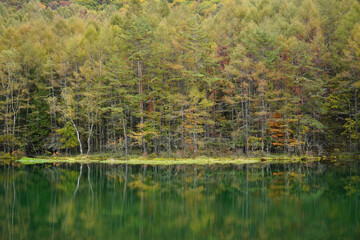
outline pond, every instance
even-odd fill
[[[326,164],[317,162],[313,163],[242,165],[187,165],[165,166],[90,164],[46,164],[29,166],[14,164],[2,164],[0,170],[0,231],[1,239],[173,239],[359,239],[360,235],[359,185],[360,177],[357,163],[353,162]]]

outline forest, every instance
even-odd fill
[[[84,154],[149,155],[191,157],[203,155],[212,156],[283,154],[305,154],[318,155],[330,152],[357,152],[359,148],[358,108],[360,81],[360,3],[356,0],[176,0],[117,0],[29,1],[1,0],[0,5],[0,154],[26,154],[31,155]]]

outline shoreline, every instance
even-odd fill
[[[39,157],[33,158],[27,157],[23,157],[16,159],[0,159],[0,162],[11,162],[20,163],[24,165],[40,164],[44,164],[48,163],[53,164],[59,163],[78,164],[100,163],[107,164],[118,164],[141,165],[202,165],[225,164],[241,165],[248,164],[254,164],[258,163],[262,164],[277,163],[298,163],[317,162],[325,160],[324,158],[318,157],[299,156],[295,157],[253,157],[231,158],[227,157],[221,158],[209,158],[205,157],[189,158],[131,158],[127,159],[115,158],[101,158],[85,156],[79,156],[75,157]],[[326,161],[337,161],[334,159],[326,159]]]

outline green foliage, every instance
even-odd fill
[[[63,128],[59,129],[56,130],[56,131],[61,137],[60,141],[62,144],[61,148],[64,149],[69,148],[73,148],[78,146],[79,144],[77,139],[76,136],[75,130],[71,123],[67,122]]]
[[[31,99],[30,104],[34,107],[30,109],[32,113],[29,113],[28,120],[27,130],[28,138],[27,144],[28,152],[39,154],[44,152],[45,139],[49,136],[51,130],[50,125],[50,118],[48,114],[49,107],[45,99],[47,96],[47,92],[42,86],[36,92],[31,93]]]

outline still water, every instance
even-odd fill
[[[229,165],[195,166],[145,166],[89,164],[77,165],[35,165],[31,166],[4,164],[0,165],[0,239],[140,239],[303,239],[360,239],[359,172],[356,162],[348,162],[334,165],[317,163],[299,164],[233,166]]]

